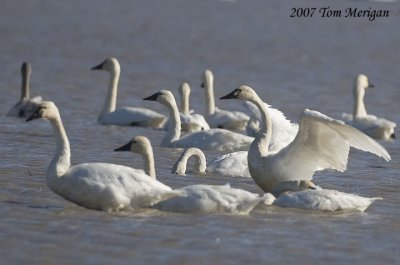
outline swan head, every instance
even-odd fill
[[[222,99],[238,99],[246,101],[257,96],[256,92],[251,88],[247,86],[243,85],[236,89],[235,89],[230,93],[222,97],[219,98]]]
[[[181,97],[184,95],[189,95],[190,93],[190,87],[188,83],[186,82],[184,82],[179,86],[178,91]]]
[[[148,138],[144,136],[137,136],[133,138],[128,142],[128,143],[118,148],[114,149],[114,151],[130,151],[135,153],[144,154],[149,151],[149,147],[151,147],[151,144]]]
[[[120,70],[120,65],[117,59],[113,57],[112,57],[105,59],[103,62],[91,68],[91,70],[104,70],[108,72],[119,72]]]
[[[32,115],[28,117],[26,121],[31,121],[37,119],[46,119],[51,120],[58,119],[60,116],[57,106],[52,102],[50,101],[43,101],[33,113]]]
[[[367,76],[363,74],[359,74],[355,79],[354,83],[356,91],[357,90],[369,88],[373,88],[375,86],[371,83],[370,83]]]
[[[172,101],[175,101],[173,94],[168,90],[162,90],[148,97],[144,98],[143,99],[143,100],[156,101],[161,103],[165,105],[170,105]],[[176,106],[176,103],[175,104]]]
[[[203,72],[202,79],[201,88],[205,88],[207,83],[208,84],[209,84],[213,82],[214,81],[214,77],[212,71],[208,69],[207,69]]]
[[[21,67],[21,73],[23,76],[27,76],[31,74],[31,65],[29,63],[25,62],[24,61]]]

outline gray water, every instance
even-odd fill
[[[113,153],[113,149],[123,144],[136,135],[147,135],[151,140],[154,148],[158,180],[175,187],[198,183],[219,184],[230,183],[234,187],[260,192],[251,179],[214,176],[174,176],[169,170],[181,151],[158,147],[164,132],[148,129],[97,125],[96,121],[105,97],[109,77],[106,72],[91,72],[90,68],[110,56],[118,57],[122,68],[118,102],[120,106],[146,106],[165,113],[163,106],[140,99],[162,89],[170,89],[175,93],[180,82],[187,80],[192,85],[191,107],[201,113],[204,109],[203,92],[200,88],[201,72],[208,67],[214,71],[216,98],[224,95],[241,84],[253,86],[265,101],[282,110],[290,119],[297,121],[299,114],[305,107],[318,110],[335,118],[352,110],[352,82],[357,73],[366,73],[377,88],[367,90],[366,103],[368,112],[399,123],[400,4],[396,1],[387,3],[359,1],[218,1],[214,0],[130,1],[1,1],[0,16],[0,92],[0,151],[0,264],[324,264],[398,264],[400,260],[400,212],[398,204],[400,197],[400,141],[382,142],[392,156],[390,164],[370,154],[351,151],[347,172],[326,171],[315,174],[315,182],[324,187],[371,197],[380,196],[384,200],[375,202],[366,212],[328,213],[275,208],[257,208],[248,216],[174,214],[150,210],[110,214],[78,207],[48,190],[44,174],[55,149],[52,129],[46,121],[27,122],[4,115],[20,96],[20,64],[25,61],[32,63],[31,93],[56,102],[60,110],[71,144],[73,164],[85,162],[107,162],[142,167],[141,158],[129,153]],[[372,22],[365,18],[289,18],[292,7],[326,7],[339,9],[353,7],[390,10],[390,18],[378,18]],[[221,108],[241,109],[237,101],[216,101]],[[207,159],[215,158],[219,153],[207,151]]]

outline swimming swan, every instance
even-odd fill
[[[248,120],[249,120],[249,116],[244,113],[237,111],[228,111],[219,109],[215,106],[214,91],[213,85],[214,81],[214,77],[212,71],[207,69],[203,73],[202,77],[203,81],[200,87],[205,88],[206,98],[206,106],[205,117],[210,127],[215,128],[220,128],[236,130],[244,130]]]
[[[145,207],[150,206],[159,201],[177,194],[171,188],[146,175],[143,171],[120,165],[105,163],[87,163],[76,165],[71,167],[70,158],[70,146],[58,109],[54,103],[49,101],[43,101],[35,111],[26,121],[42,118],[49,120],[53,128],[55,135],[57,148],[54,156],[47,170],[47,186],[54,192],[64,198],[78,205],[91,209],[110,211],[117,211],[134,207]]]
[[[164,105],[168,108],[170,113],[169,117],[171,121],[171,125],[161,143],[161,147],[173,147],[178,148],[197,147],[203,149],[211,149],[219,151],[228,151],[247,150],[254,138],[222,129],[210,129],[206,131],[200,131],[187,134],[180,138],[181,132],[181,124],[179,112],[173,94],[167,90],[162,90],[156,93],[151,96],[144,98],[144,100],[157,101]]]
[[[21,96],[19,101],[8,111],[7,116],[18,117],[26,117],[33,113],[36,109],[42,100],[42,96],[37,96],[33,98],[30,98],[29,91],[30,93],[29,82],[30,84],[31,66],[29,63],[24,62],[21,67],[22,84],[21,87]]]
[[[289,208],[295,208],[309,210],[329,211],[329,212],[354,210],[362,212],[366,210],[374,201],[383,199],[378,197],[369,198],[353,194],[341,192],[335,190],[319,189],[313,189],[287,193],[280,195],[272,204],[280,207]]]
[[[395,139],[394,127],[396,127],[396,123],[387,120],[382,118],[379,118],[373,115],[368,115],[365,106],[364,101],[364,97],[366,89],[374,86],[369,83],[367,76],[363,74],[359,74],[356,78],[354,82],[353,95],[354,102],[353,109],[353,114],[342,113],[342,117],[346,123],[360,130],[366,134],[373,138],[378,139],[386,140]]]
[[[176,162],[172,168],[171,173],[181,175],[185,175],[187,164],[188,159],[193,156],[195,157],[194,173],[201,174],[207,172],[211,173],[215,173],[226,176],[237,177],[246,177],[251,178],[250,173],[248,168],[247,157],[248,151],[240,151],[232,153],[227,154],[220,156],[206,164],[206,159],[204,154],[202,150],[197,148],[187,148]]]
[[[109,124],[127,126],[141,126],[146,127],[161,128],[164,124],[166,117],[150,109],[138,107],[122,107],[116,109],[117,93],[120,71],[120,64],[116,58],[108,58],[98,65],[92,68],[91,70],[104,70],[110,73],[111,75],[108,92],[103,108],[98,118],[98,122],[102,124]]]
[[[266,201],[269,197],[268,195],[262,196],[239,189],[232,188],[228,185],[200,185],[192,185],[174,190],[177,194],[177,195],[154,205],[153,208],[165,211],[188,213],[218,213],[218,212],[234,214],[246,214],[252,210],[258,203]],[[138,136],[133,138],[130,142],[119,148],[115,149],[115,151],[131,151],[141,153],[144,157],[146,172],[155,177],[155,168],[153,155],[150,142],[146,137]]]
[[[332,119],[316,111],[305,109],[300,118],[300,124],[298,132],[295,139],[286,147],[274,154],[271,154],[268,147],[271,138],[273,127],[268,110],[254,90],[247,86],[242,86],[220,99],[238,99],[252,102],[257,105],[261,113],[263,121],[261,131],[262,132],[257,134],[254,141],[249,148],[248,159],[250,174],[259,187],[266,192],[271,192],[275,195],[286,191],[313,188],[316,186],[311,182],[314,171],[326,169],[335,169],[342,172],[346,169],[350,146],[351,147],[370,152],[380,157],[383,157],[386,161],[390,160],[390,156],[384,148],[374,140],[353,127],[346,125],[341,121]]]
[[[181,123],[181,130],[183,131],[194,132],[199,131],[206,130],[210,129],[210,127],[203,116],[201,114],[193,113],[189,108],[189,103],[190,87],[188,83],[184,82],[178,88],[181,100],[181,109],[180,113]],[[169,120],[165,123],[167,131],[171,123]]]

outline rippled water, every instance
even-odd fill
[[[352,81],[357,73],[365,72],[377,88],[367,91],[366,104],[369,112],[399,122],[400,83],[399,78],[400,47],[399,24],[400,6],[399,2],[383,3],[359,1],[295,1],[218,1],[214,0],[196,1],[92,1],[3,1],[0,11],[1,60],[0,87],[0,113],[5,114],[18,99],[20,82],[19,67],[24,60],[32,63],[31,93],[55,101],[59,107],[72,147],[72,163],[102,161],[142,167],[141,158],[128,153],[113,153],[112,150],[136,135],[147,135],[153,141],[158,179],[174,187],[197,183],[223,184],[229,182],[233,186],[260,193],[252,180],[214,176],[175,176],[168,172],[181,151],[157,147],[164,131],[97,125],[96,120],[105,96],[109,76],[104,72],[90,72],[90,68],[109,56],[118,57],[122,67],[118,104],[147,106],[165,112],[161,105],[139,100],[161,89],[171,89],[175,92],[180,82],[187,79],[192,86],[191,107],[201,112],[204,108],[200,76],[205,68],[213,69],[215,76],[215,92],[218,97],[245,83],[255,88],[265,101],[284,111],[289,118],[296,120],[300,111],[307,106],[334,117],[352,110]],[[339,264],[399,264],[400,214],[398,204],[400,197],[400,142],[383,143],[392,156],[392,161],[387,163],[369,154],[352,151],[347,171],[343,173],[324,171],[316,174],[315,181],[321,186],[368,196],[379,196],[385,199],[375,203],[364,213],[326,213],[274,208],[258,208],[248,216],[172,214],[150,210],[113,214],[84,209],[68,202],[49,191],[45,181],[45,171],[55,149],[51,128],[46,121],[29,122],[0,115],[0,122],[0,250],[1,264],[209,264],[213,263],[240,264],[247,262],[255,264]],[[390,17],[371,22],[364,18],[289,18],[291,7],[322,7],[327,5],[333,8],[358,7],[390,10]],[[223,108],[240,108],[237,101],[216,101]],[[219,155],[214,152],[206,152],[209,159]]]

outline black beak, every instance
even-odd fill
[[[104,61],[98,65],[91,68],[91,70],[102,70],[103,68],[103,64],[104,66],[105,61]]]
[[[39,112],[40,108],[37,109],[37,110],[26,119],[26,123],[27,122],[37,119],[41,118],[39,114]]]
[[[201,83],[201,88],[205,88],[205,84],[203,83]]]
[[[240,94],[241,90],[240,89],[236,89],[234,90],[230,93],[222,97],[219,98],[221,99],[236,99],[239,94]]]
[[[395,133],[394,133],[390,135],[391,140],[392,139],[396,139],[396,137]]]
[[[156,101],[157,101],[158,96],[162,95],[160,94],[162,93],[158,92],[148,97],[144,98],[143,99],[143,100]]]
[[[369,83],[368,86],[368,88],[374,88],[375,87],[373,83]]]
[[[128,142],[128,143],[120,147],[113,150],[114,151],[130,151],[131,147],[131,142]]]

